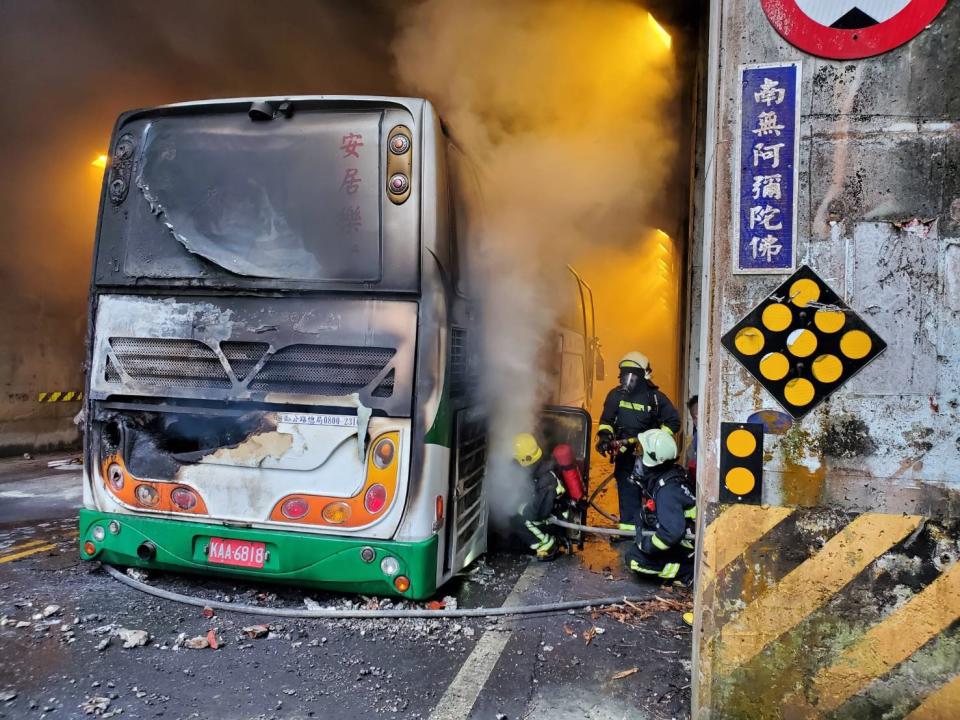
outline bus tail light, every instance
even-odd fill
[[[351,513],[350,506],[346,503],[341,501],[337,501],[328,504],[323,509],[321,514],[324,520],[331,524],[342,524],[349,520]]]
[[[304,517],[307,513],[309,509],[309,505],[307,501],[302,498],[295,497],[287,500],[281,505],[281,513],[287,518],[296,520]]]
[[[197,496],[190,490],[184,487],[176,487],[171,494],[171,501],[176,507],[182,510],[188,511],[194,508],[197,503]]]
[[[438,495],[436,499],[435,520],[438,526],[441,525],[444,517],[444,501],[442,495]]]
[[[136,486],[135,493],[136,500],[142,505],[150,507],[158,505],[160,499],[159,494],[153,487],[145,484]]]
[[[380,469],[386,469],[392,462],[395,456],[395,446],[392,440],[388,438],[384,438],[379,441],[374,448],[373,457],[373,461],[375,466]]]
[[[410,583],[409,579],[405,576],[397,576],[394,580],[394,585],[397,590],[402,593],[406,592],[410,587]]]
[[[372,514],[379,513],[384,507],[386,500],[387,492],[385,487],[380,484],[373,484],[366,492],[364,500],[364,505],[367,511]]]

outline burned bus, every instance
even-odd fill
[[[189,103],[124,113],[113,131],[97,229],[89,318],[87,395],[84,416],[84,506],[80,514],[80,557],[121,565],[229,575],[348,591],[424,598],[486,549],[486,425],[470,394],[476,382],[474,311],[461,280],[465,251],[457,245],[457,202],[446,163],[450,144],[429,101],[401,98],[321,96]],[[565,342],[572,359],[560,360],[561,374],[587,399],[593,375],[595,345],[588,288],[572,273],[582,325]],[[583,412],[558,410],[553,417],[587,456]]]

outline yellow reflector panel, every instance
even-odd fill
[[[752,491],[755,485],[755,479],[753,474],[747,469],[743,467],[734,467],[725,475],[725,485],[731,492],[737,495],[745,495]]]
[[[870,338],[865,332],[858,330],[854,330],[846,332],[841,339],[840,344],[841,352],[847,357],[851,359],[860,359],[866,356],[870,351],[872,347],[872,343]]]
[[[786,357],[782,353],[776,352],[766,354],[760,361],[759,368],[762,375],[769,380],[779,380],[786,376],[789,370],[789,363]]]
[[[778,332],[787,328],[792,321],[792,313],[789,307],[780,303],[776,303],[768,306],[763,310],[762,317],[762,322],[765,327],[772,331]]]
[[[791,354],[797,357],[808,357],[817,349],[817,337],[810,331],[806,329],[794,330],[788,337],[787,342],[787,347]]]
[[[800,278],[791,285],[789,295],[793,304],[800,308],[805,307],[811,302],[817,301],[820,296],[820,288],[814,280],[807,278]]]
[[[796,378],[789,381],[786,385],[784,391],[784,396],[786,400],[794,406],[801,407],[810,403],[814,396],[814,387],[811,382],[803,378]]]
[[[760,352],[764,345],[764,336],[757,328],[751,327],[747,327],[740,330],[737,334],[734,342],[737,349],[745,355],[754,355]]]
[[[738,457],[746,457],[752,454],[756,449],[757,444],[755,438],[749,431],[742,429],[732,431],[726,441],[728,450],[734,455]]]
[[[821,331],[825,333],[834,333],[841,329],[845,323],[845,315],[842,311],[836,310],[825,310],[821,309],[816,311],[814,318],[815,325]]]
[[[820,382],[829,383],[835,382],[843,373],[843,366],[839,358],[831,354],[826,354],[817,357],[813,362],[812,367],[812,372],[815,378]]]

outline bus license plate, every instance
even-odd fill
[[[242,567],[262,569],[266,558],[266,548],[265,543],[223,538],[210,538],[209,547],[207,558],[210,563]]]

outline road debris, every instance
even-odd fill
[[[209,619],[215,617],[215,611],[210,607],[204,607],[201,614],[205,618]]]
[[[145,571],[134,568],[127,568],[126,575],[135,580],[142,583],[147,581],[149,576]]]
[[[41,614],[43,618],[48,618],[61,612],[61,606],[52,604],[46,606],[43,610]]]
[[[208,631],[206,638],[209,647],[214,650],[219,649],[221,643],[214,629]]]
[[[100,652],[104,651],[111,643],[111,637],[108,636],[99,642],[96,647],[97,651]]]
[[[111,699],[104,696],[97,696],[90,697],[88,696],[83,703],[78,706],[86,715],[102,716],[107,710],[111,703]]]
[[[269,626],[260,624],[261,625],[256,625],[244,627],[242,629],[243,634],[249,639],[258,639],[266,637],[269,632]]]
[[[129,649],[146,645],[150,638],[149,633],[145,630],[133,630],[125,628],[118,628],[114,634],[121,639],[123,648]]]
[[[638,602],[633,602],[625,600],[623,604],[614,605],[606,607],[593,613],[593,618],[596,619],[601,615],[609,617],[622,624],[638,627],[640,623],[656,614],[672,611],[683,613],[689,611],[692,606],[692,602],[688,600],[684,601],[656,596],[652,599]]]
[[[10,690],[5,691],[0,691],[0,702],[9,702],[15,699],[18,695],[17,691]]]
[[[630,676],[638,672],[639,668],[635,666],[629,669],[618,672],[611,676],[611,680],[620,680]]]

